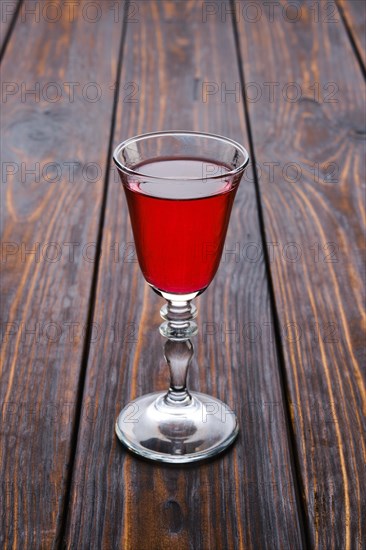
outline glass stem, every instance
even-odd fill
[[[165,398],[165,403],[173,405],[180,405],[189,404],[191,401],[191,397],[186,386],[186,381],[188,369],[190,363],[193,355],[193,346],[190,340],[178,341],[168,340],[164,346],[164,355],[170,370],[170,386]]]
[[[166,320],[160,327],[160,333],[168,339],[164,346],[164,355],[170,370],[170,386],[165,398],[166,405],[189,405],[191,402],[191,397],[187,389],[186,384],[187,373],[193,354],[193,345],[189,338],[197,333],[198,328],[193,319],[196,317],[197,313],[196,307],[188,301],[174,301],[168,300],[167,304],[161,309],[161,317]]]

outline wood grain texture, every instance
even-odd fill
[[[1,308],[2,321],[1,372],[0,400],[2,409],[0,455],[1,496],[2,504],[0,545],[2,549],[49,549],[55,546],[64,504],[78,389],[94,262],[94,248],[85,249],[86,244],[96,242],[104,182],[102,176],[92,183],[93,171],[85,176],[86,163],[98,163],[105,173],[114,93],[107,89],[116,79],[121,26],[114,23],[113,12],[106,10],[98,23],[90,24],[76,9],[73,21],[64,13],[56,25],[43,17],[18,19],[7,48],[2,69],[2,82],[11,85],[2,106],[2,166],[3,170],[1,210],[2,217]],[[81,92],[83,85],[97,81],[104,92],[99,102],[91,102]],[[52,81],[63,92],[58,101],[53,101],[55,90],[47,87]],[[65,83],[79,83],[71,102]],[[78,163],[72,177],[66,163]],[[75,243],[73,258],[69,247],[64,243]],[[40,3],[27,1],[28,10]],[[36,174],[25,176],[25,170],[36,170]],[[32,88],[37,93],[25,95]],[[38,255],[28,253],[32,248]]]
[[[167,387],[168,373],[162,354],[163,339],[158,335],[160,300],[144,282],[131,248],[132,236],[123,192],[116,174],[111,172],[94,321],[104,328],[102,338],[91,345],[84,395],[65,544],[67,548],[158,550],[165,548],[208,550],[259,548],[303,548],[292,476],[274,340],[265,335],[272,322],[263,258],[253,263],[251,251],[245,259],[245,244],[261,247],[254,189],[249,171],[238,192],[227,239],[227,254],[212,285],[198,301],[200,336],[195,339],[196,355],[191,371],[191,388],[216,395],[228,402],[238,413],[241,429],[238,441],[224,456],[209,463],[187,467],[170,467],[146,462],[129,455],[114,436],[114,420],[124,404],[138,395]],[[167,129],[198,129],[223,134],[248,144],[242,100],[231,95],[223,102],[221,92],[202,98],[202,88],[209,82],[234,88],[239,79],[232,26],[214,18],[203,21],[201,2],[179,2],[150,1],[136,3],[138,22],[128,24],[121,79],[115,143],[140,132]],[[235,250],[236,242],[240,248],[238,263],[228,249]],[[237,334],[227,334],[224,342],[224,331],[236,328]],[[210,330],[214,335],[208,336],[206,323],[212,323]],[[261,337],[251,333],[250,328],[261,331]],[[119,258],[115,255],[116,241],[119,245]],[[126,93],[137,92],[126,100]],[[87,410],[95,414],[89,419]]]
[[[283,337],[282,342],[297,449],[305,491],[304,497],[313,548],[362,548],[365,540],[365,384],[365,309],[363,252],[365,243],[364,163],[365,139],[363,85],[361,72],[338,13],[338,23],[312,22],[312,2],[301,2],[302,16],[295,22],[288,22],[279,14],[271,21],[262,2],[257,2],[264,15],[254,25],[240,17],[238,22],[245,80],[259,84],[266,82],[277,83],[275,98],[271,101],[264,94],[260,101],[248,103],[256,159],[261,169],[259,183],[267,241],[279,243],[271,263],[271,270],[276,304]],[[288,83],[295,83],[302,89],[297,101],[291,101],[297,94],[292,84],[286,99],[282,92]],[[264,163],[279,163],[271,178]],[[319,82],[321,94],[314,97],[314,82]],[[319,177],[314,174],[314,163],[320,163]],[[283,330],[290,322],[293,328],[287,336]],[[282,250],[287,243],[294,243],[291,249]],[[286,173],[288,162],[296,164]],[[327,83],[334,83],[337,87],[330,90]]]
[[[7,35],[12,24],[13,19],[16,15],[17,8],[20,0],[8,0],[0,5],[0,51],[1,53],[6,39],[7,39]]]
[[[337,0],[340,9],[343,13],[351,32],[363,62],[364,68],[366,65],[366,6],[364,0]]]

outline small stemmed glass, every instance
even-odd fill
[[[116,423],[116,435],[132,451],[151,460],[174,463],[192,462],[216,455],[232,443],[238,432],[238,423],[234,412],[218,399],[201,393],[188,391],[186,384],[187,371],[193,355],[192,337],[197,334],[196,308],[191,301],[204,291],[213,279],[220,261],[233,202],[242,176],[249,159],[247,151],[235,141],[216,135],[192,132],[158,132],[138,136],[125,141],[116,148],[113,157],[118,169],[127,200],[139,264],[147,283],[167,301],[160,313],[164,321],[160,326],[160,332],[167,340],[164,347],[164,355],[170,370],[170,386],[167,392],[157,392],[139,397],[127,405],[118,416]]]

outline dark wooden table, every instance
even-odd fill
[[[175,1],[30,1],[1,3],[2,59],[2,202],[1,449],[1,549],[83,549],[164,550],[169,548],[202,550],[253,549],[365,549],[365,332],[364,241],[365,191],[365,2],[352,0],[275,2]],[[160,300],[144,282],[137,263],[124,196],[110,157],[116,143],[138,133],[164,129],[195,129],[226,135],[247,145],[252,161],[238,192],[219,272],[210,288],[198,301],[200,334],[195,340],[196,355],[190,378],[192,388],[219,396],[236,409],[242,427],[238,440],[228,452],[207,464],[172,468],[143,461],[126,452],[114,435],[114,419],[129,399],[167,386],[167,369],[162,356],[162,339],[158,334]]]

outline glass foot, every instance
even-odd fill
[[[228,406],[216,398],[197,392],[190,392],[189,404],[172,404],[167,401],[167,393],[157,392],[140,397],[128,404],[119,415],[116,422],[116,433],[120,441],[131,451],[146,458],[156,461],[171,463],[187,463],[205,459],[218,454],[228,447],[234,440],[238,433],[238,422],[235,414]]]

